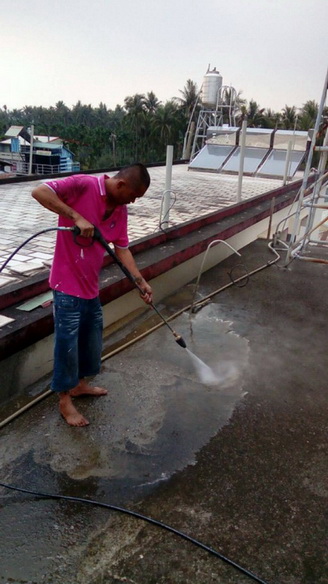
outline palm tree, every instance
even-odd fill
[[[71,117],[70,113],[71,113],[69,108],[67,107],[63,101],[58,101],[55,105],[56,114],[58,117],[58,122],[64,125],[68,125],[70,122]]]
[[[259,104],[254,100],[250,100],[247,108],[244,104],[240,109],[242,114],[239,117],[239,123],[241,123],[246,116],[248,124],[247,122],[248,127],[263,127],[264,121],[264,108],[260,108]]]
[[[175,100],[170,100],[163,105],[159,106],[152,120],[152,135],[157,137],[157,149],[161,157],[164,157],[166,146],[170,144],[174,145],[176,149],[180,148],[183,134],[185,127],[185,121],[184,116],[177,104]]]
[[[318,104],[313,100],[308,100],[303,106],[300,110],[298,123],[299,125],[299,129],[303,130],[307,130],[314,127],[315,125],[318,113]]]
[[[238,116],[238,112],[240,114],[242,110],[242,107],[246,105],[246,99],[242,98],[241,95],[242,91],[236,92],[232,87],[224,86],[221,93],[221,99],[223,118],[223,123],[228,123],[230,126],[232,116],[234,118]]]
[[[156,96],[153,91],[147,93],[146,97],[144,99],[144,104],[146,111],[150,114],[154,114],[157,110],[161,103]]]
[[[281,113],[277,112],[274,111],[269,108],[264,111],[264,127],[267,128],[272,129],[276,129],[280,127],[281,121]]]
[[[10,117],[7,106],[5,104],[2,109],[0,107],[0,134],[1,138],[2,136],[8,129],[10,125]]]
[[[125,120],[127,126],[134,131],[134,151],[135,159],[137,160],[140,151],[143,145],[141,143],[141,148],[139,148],[139,138],[141,138],[141,128],[144,123],[145,119],[146,106],[145,105],[145,99],[146,99],[144,94],[135,94],[135,95],[126,97],[124,101],[124,106],[127,113]]]
[[[199,97],[200,93],[197,87],[197,84],[190,79],[188,79],[185,86],[183,90],[178,90],[182,95],[182,97],[173,98],[179,103],[181,108],[184,112],[188,120],[193,113],[193,119],[196,119],[197,104],[199,103],[199,110],[200,106],[200,101]]]
[[[72,117],[73,123],[90,127],[95,127],[96,125],[95,120],[94,111],[91,104],[86,105],[82,104],[79,99],[78,102],[73,106],[72,113]]]
[[[143,94],[136,94],[132,96],[127,96],[124,100],[124,107],[128,114],[135,116],[145,111],[145,95]]]
[[[281,119],[283,128],[287,130],[295,130],[297,126],[297,122],[298,118],[297,114],[297,110],[295,106],[288,106],[286,105],[284,109],[283,107],[282,113],[282,117]]]

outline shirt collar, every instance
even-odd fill
[[[105,180],[111,177],[105,174],[99,177],[98,178],[98,183],[101,196],[106,196]]]

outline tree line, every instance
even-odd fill
[[[162,103],[152,91],[145,94],[136,94],[125,98],[124,105],[117,105],[115,109],[109,109],[102,101],[97,108],[78,102],[70,108],[62,101],[58,101],[54,107],[31,106],[10,110],[4,105],[0,110],[0,135],[2,139],[10,125],[21,125],[28,127],[34,124],[34,134],[39,135],[57,136],[65,141],[80,163],[82,170],[122,166],[138,160],[148,164],[165,161],[167,144],[173,144],[175,160],[182,157],[184,138],[191,115],[196,122],[201,105],[197,84],[189,79],[183,90],[179,90],[180,95]],[[248,102],[242,98],[239,91],[236,101],[236,124],[240,126],[245,117],[249,127],[307,130],[314,126],[318,110],[318,104],[312,100],[307,101],[302,108],[286,106],[281,112],[263,108],[253,99]],[[230,96],[226,93],[225,98],[228,102]]]

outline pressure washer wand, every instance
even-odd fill
[[[120,268],[125,275],[135,286],[143,297],[144,292],[138,283],[137,283],[135,278],[122,262],[120,260],[101,234],[100,230],[94,225],[94,232],[93,239],[99,242],[104,248]],[[170,330],[174,337],[176,342],[182,347],[186,349],[187,345],[182,336],[175,332],[168,322],[155,305],[151,301],[150,305]],[[80,235],[80,230],[76,225],[73,229],[74,235]]]

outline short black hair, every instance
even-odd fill
[[[143,186],[146,190],[150,184],[150,176],[146,167],[141,163],[134,163],[119,170],[115,177],[115,178],[119,178],[128,180],[133,183],[133,186],[137,189]]]

